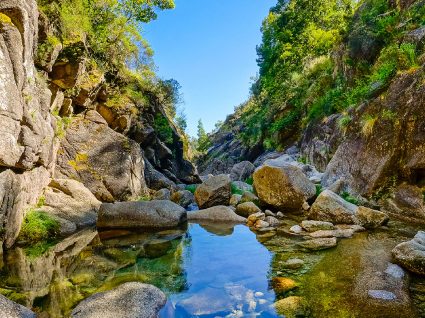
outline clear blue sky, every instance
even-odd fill
[[[209,1],[193,0],[176,0],[176,9],[160,12],[157,20],[145,25],[143,33],[155,51],[154,60],[158,68],[158,74],[162,79],[175,78],[181,85],[185,102],[184,106],[188,122],[188,132],[192,137],[196,135],[198,119],[202,120],[207,131],[211,131],[218,120],[224,120],[227,114],[233,113],[233,108],[247,99],[251,82],[250,78],[256,75],[258,71],[255,46],[261,43],[261,23],[268,13],[269,8],[275,4],[277,0],[213,0]]]

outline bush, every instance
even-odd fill
[[[193,194],[194,194],[198,186],[198,185],[193,184],[191,185],[187,185],[185,189],[188,191],[189,191]]]
[[[54,219],[46,213],[41,211],[30,210],[26,215],[22,225],[18,240],[23,241],[27,243],[32,243],[39,242],[45,240],[51,239],[57,236],[60,226],[59,222]]]
[[[341,195],[342,198],[348,202],[353,203],[351,204],[359,205],[359,200],[351,195],[351,194],[347,192],[343,192]]]

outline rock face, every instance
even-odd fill
[[[405,183],[400,185],[393,191],[388,199],[381,201],[381,204],[385,210],[394,213],[403,217],[414,218],[421,220],[425,220],[425,203],[423,197],[422,189],[417,186],[406,184]]]
[[[412,240],[402,243],[398,245],[393,249],[392,253],[393,257],[397,263],[409,270],[417,274],[425,275],[425,232],[419,231]]]
[[[195,199],[197,203],[200,208],[208,208],[213,206],[222,205],[228,205],[231,197],[231,182],[230,178],[226,175],[218,175],[208,179],[197,188],[195,192]]]
[[[251,162],[247,161],[243,161],[234,165],[232,168],[230,172],[230,177],[232,181],[244,181],[252,175],[255,170],[255,167]]]
[[[34,66],[33,55],[37,42],[37,36],[38,14],[36,0],[26,0],[18,1],[6,0],[0,2],[0,12],[3,16],[0,31],[0,163],[0,214],[0,232],[4,233],[0,239],[4,238],[9,248],[14,242],[20,229],[24,211],[31,205],[35,204],[42,190],[49,182],[49,170],[54,162],[57,142],[54,131],[56,123],[55,119],[50,113],[50,100],[51,94],[42,78],[37,76]]]
[[[98,215],[97,227],[102,228],[138,228],[155,229],[176,227],[185,222],[187,218],[187,214],[184,208],[170,201],[154,201],[140,202],[105,203],[101,205]]]
[[[39,209],[59,219],[68,221],[74,223],[76,228],[81,228],[94,225],[96,224],[97,214],[100,207],[101,203],[83,184],[75,180],[67,179],[55,179],[50,182],[44,193],[44,205]]]
[[[23,306],[13,302],[9,300],[5,297],[2,295],[0,295],[0,317],[3,318],[36,318],[36,314],[30,310]]]
[[[152,318],[157,317],[160,310],[166,303],[166,297],[164,293],[154,286],[146,284],[133,282],[126,283],[111,291],[96,294],[82,301],[72,312],[71,317],[76,318],[126,318],[130,317],[139,318]]]
[[[236,214],[233,210],[228,207],[224,206],[215,206],[210,208],[193,212],[188,212],[188,220],[193,221],[202,221],[223,222],[245,223],[246,219]]]
[[[254,181],[254,187],[260,200],[267,204],[279,209],[301,210],[303,203],[307,200],[315,195],[316,191],[314,184],[310,182],[300,169],[287,163],[279,164],[270,162],[258,168],[253,175]]]
[[[380,187],[389,185],[394,178],[412,185],[420,185],[424,178],[425,154],[425,134],[423,127],[425,116],[423,109],[425,102],[425,86],[420,84],[424,75],[424,65],[413,72],[407,72],[397,77],[391,84],[383,98],[379,97],[369,103],[357,108],[351,117],[354,124],[350,126],[346,133],[346,137],[344,141],[339,147],[326,169],[323,181],[323,186],[328,186],[339,180],[344,180],[347,189],[354,193],[366,196],[373,194]],[[361,117],[366,114],[376,119],[373,126],[373,132],[369,135],[362,134]],[[384,111],[393,115],[391,116],[382,116]]]
[[[144,178],[144,162],[139,145],[126,137],[112,130],[98,113],[90,110],[84,117],[75,118],[66,131],[66,136],[59,149],[55,177],[60,178],[73,178],[81,182],[100,200],[105,202],[121,201],[138,198],[146,189]]]

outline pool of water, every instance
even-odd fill
[[[95,229],[87,229],[48,247],[23,248],[17,247],[4,253],[0,266],[0,293],[36,311],[41,318],[68,317],[73,307],[83,299],[97,292],[109,290],[125,282],[136,281],[154,284],[167,294],[168,302],[160,314],[160,318],[177,317],[324,317],[413,317],[425,317],[425,279],[405,274],[398,277],[391,264],[391,250],[397,244],[412,237],[419,228],[394,221],[386,227],[373,232],[358,233],[353,238],[340,240],[336,248],[318,252],[307,252],[297,244],[304,239],[290,234],[287,229],[296,222],[288,220],[287,224],[275,232],[255,233],[243,225],[232,226],[227,224],[189,224],[187,228],[150,233],[136,233],[122,230],[98,233]],[[293,280],[297,287],[285,292],[271,283],[275,277]],[[388,300],[374,299],[369,294],[371,290],[383,290],[394,294],[396,299]],[[288,260],[297,258],[304,262],[300,267],[291,269],[285,265]],[[273,304],[280,299],[293,300],[280,307],[277,313]]]

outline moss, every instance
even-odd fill
[[[29,259],[35,259],[43,255],[52,247],[56,245],[56,241],[54,240],[45,240],[47,241],[42,241],[24,248],[24,251],[26,255]]]
[[[377,120],[377,117],[370,115],[365,115],[362,119],[362,134],[366,137],[368,137],[372,135],[375,124]]]
[[[75,159],[73,160],[68,161],[68,164],[72,167],[77,171],[86,170],[88,169],[88,155],[85,153],[77,153]]]
[[[43,195],[39,197],[37,204],[37,208],[39,208],[45,205],[45,201],[46,199],[44,195]]]
[[[152,198],[151,199],[150,195],[146,194],[141,196],[136,200],[142,202],[146,201],[150,201]]]
[[[60,228],[60,224],[48,214],[44,212],[40,211],[30,210],[26,215],[22,225],[18,240],[23,241],[29,243],[33,243],[38,242],[56,237]]]

